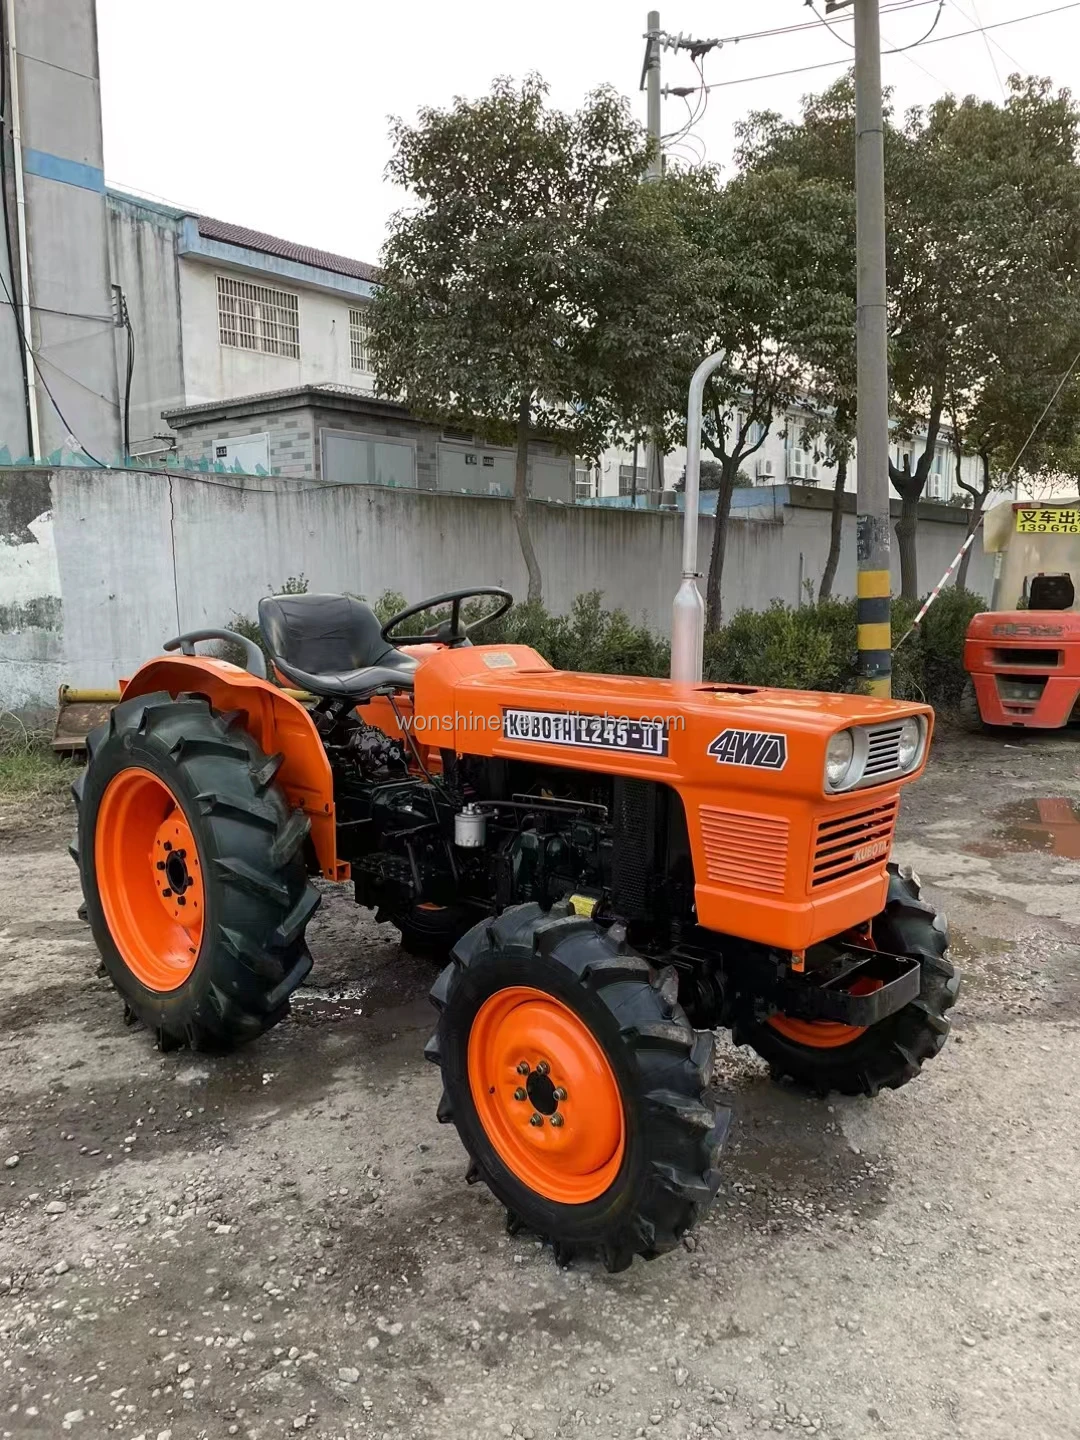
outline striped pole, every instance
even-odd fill
[[[889,698],[891,694],[891,581],[889,568],[859,569],[857,580],[857,608],[859,671],[867,686],[868,692],[881,698]]]
[[[893,648],[898,649],[906,642],[919,626],[927,613],[940,595],[945,586],[974,542],[985,517],[984,512],[943,575],[937,585],[933,588],[908,629]]]

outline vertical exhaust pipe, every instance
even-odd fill
[[[697,565],[698,516],[703,393],[706,380],[724,360],[726,352],[718,352],[703,361],[694,372],[689,389],[687,415],[687,449],[681,583],[674,600],[671,635],[671,680],[694,685],[702,681],[705,609],[697,583],[699,576]]]

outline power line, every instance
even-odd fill
[[[7,303],[11,306],[19,337],[24,347],[24,352],[30,355],[36,372],[46,393],[68,434],[82,452],[96,465],[101,468],[108,468],[105,463],[92,454],[77,437],[52,392],[38,362],[38,358],[25,336],[20,315],[8,287],[2,271],[0,271],[0,281]]]
[[[950,0],[953,6],[967,22],[976,24],[985,37],[985,28],[975,4],[973,0],[971,6],[973,14],[969,15],[962,5],[955,0]],[[1018,72],[1027,68],[997,40],[995,39],[991,42]]]
[[[750,32],[724,37],[718,42],[720,46],[746,41],[809,31],[819,28],[818,23],[808,21],[754,32]],[[938,4],[940,0],[897,0],[897,3],[886,4],[881,7],[881,15],[887,15],[922,8],[931,4]],[[836,17],[841,21],[851,22],[850,14]]]
[[[969,30],[931,38],[923,42],[924,46],[935,45],[979,34],[988,31],[1080,8],[1080,0],[1072,0],[1072,3],[1057,6],[1050,9],[1012,18]],[[817,71],[849,64],[844,60],[833,60],[769,73],[743,77],[712,83],[707,87],[711,90]],[[907,46],[898,49],[882,51],[883,55],[902,54]]]
[[[965,19],[979,27],[990,63],[1001,92],[1003,104],[1007,102],[1007,91],[992,50],[990,38],[986,35],[980,16],[973,2],[972,8],[975,14],[969,15],[955,0],[951,0],[954,9]],[[1001,51],[1009,58],[1007,52]],[[1017,65],[1017,69],[1024,68]]]

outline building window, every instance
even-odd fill
[[[620,464],[618,470],[619,496],[629,496],[635,494],[635,466]],[[642,495],[646,494],[647,486],[647,468],[639,465],[636,469],[636,493]]]
[[[927,498],[937,500],[948,500],[948,487],[947,464],[945,452],[942,448],[936,448],[931,467],[927,480],[926,491]]]
[[[219,275],[218,281],[219,331],[221,345],[299,359],[298,297],[294,294]]]
[[[368,314],[366,308],[349,308],[351,370],[366,373],[372,373],[372,368],[369,351],[369,340],[370,334]]]
[[[819,479],[819,470],[812,444],[808,445],[805,427],[797,421],[789,420],[787,430],[787,478],[799,480],[804,483],[817,483]]]
[[[596,498],[597,494],[597,480],[596,467],[578,462],[574,468],[574,483],[575,501],[581,501]]]

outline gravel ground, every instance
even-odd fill
[[[244,1052],[223,1060],[154,1050],[146,1031],[128,1028],[81,922],[64,807],[0,812],[0,1436],[164,1440],[273,1437],[564,1437],[581,1433],[674,1440],[769,1431],[830,1437],[1080,1437],[1080,1266],[1076,1241],[1080,1067],[1080,756],[1075,738],[940,739],[925,781],[906,794],[897,858],[914,862],[933,898],[947,907],[964,980],[952,1041],[913,1085],[875,1100],[816,1101],[772,1084],[755,1058],[722,1042],[717,1083],[736,1107],[721,1199],[710,1217],[677,1254],[612,1277],[591,1262],[564,1271],[528,1236],[506,1237],[501,1210],[483,1188],[464,1186],[464,1156],[452,1128],[434,1124],[439,1078],[420,1056],[432,1019],[425,997],[432,972],[332,889],[311,932],[316,967],[288,1022]]]

